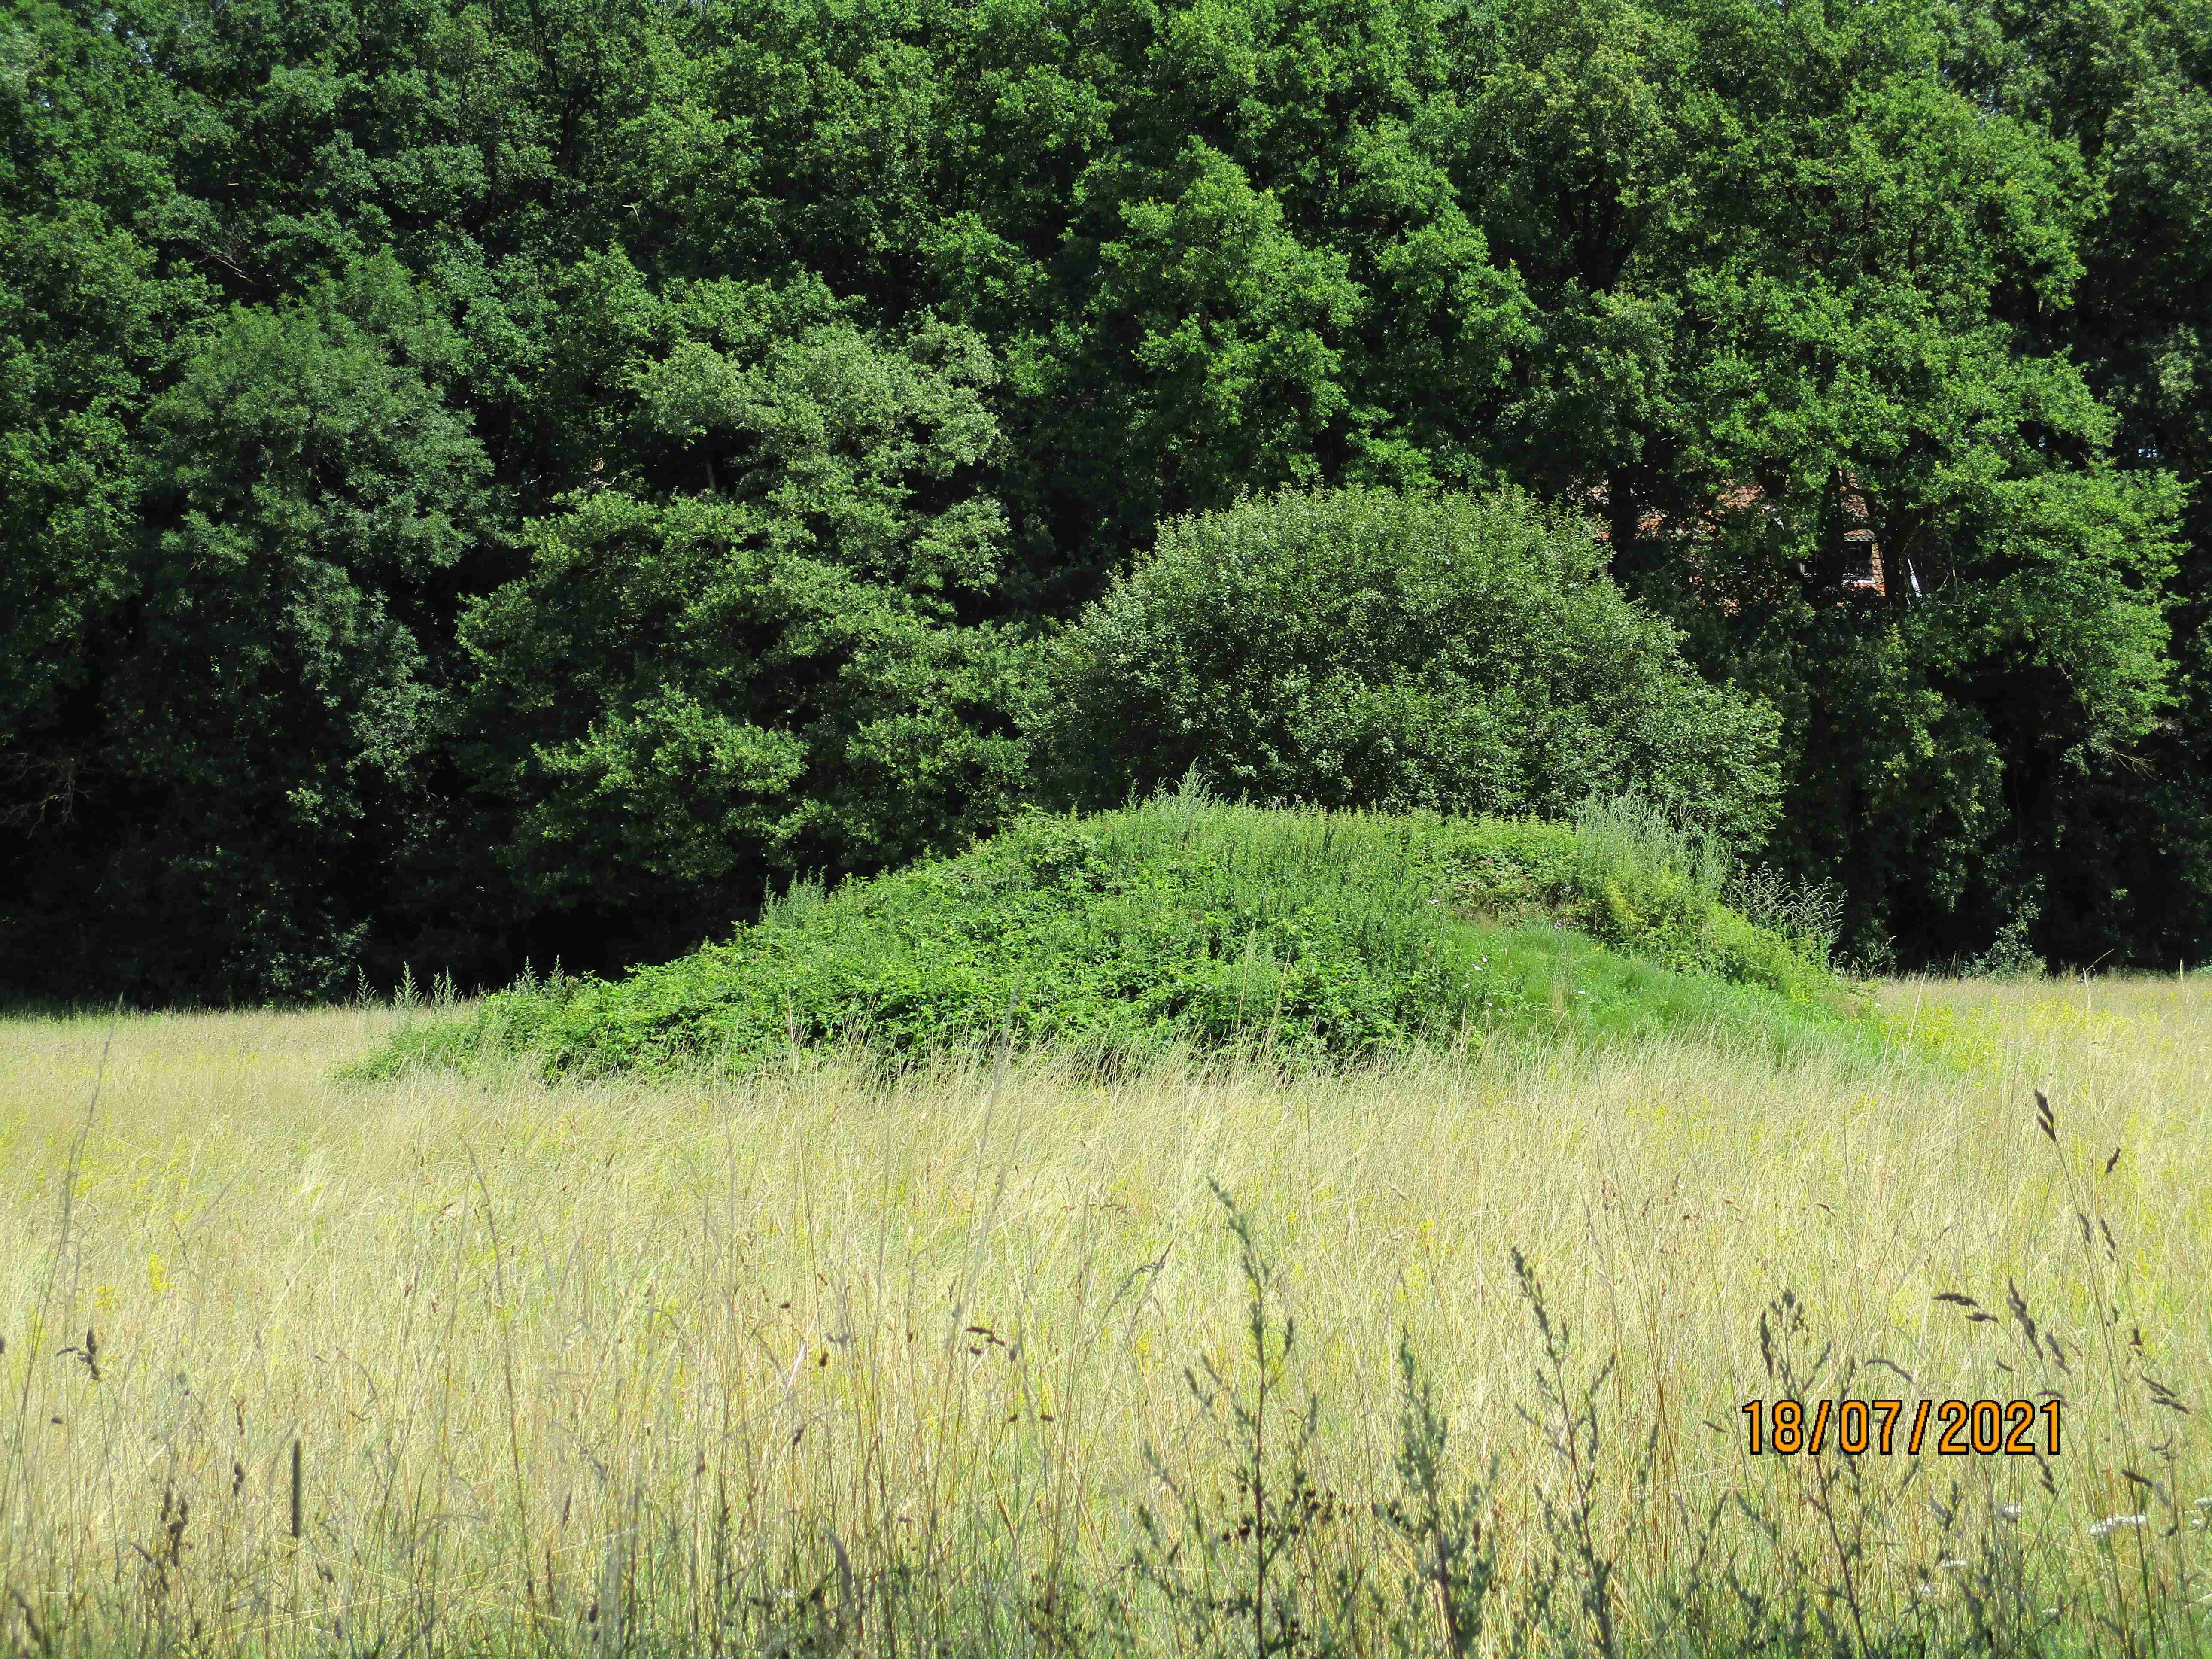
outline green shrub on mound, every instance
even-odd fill
[[[1038,787],[1055,805],[1109,807],[1196,772],[1228,795],[1404,811],[1564,817],[1587,799],[1632,790],[1747,846],[1765,839],[1783,792],[1775,710],[1698,675],[1669,623],[1631,601],[1606,574],[1606,555],[1584,520],[1510,489],[1486,495],[1351,489],[1280,492],[1162,525],[1156,542],[1046,653],[1049,693],[1036,734]]]
[[[1586,814],[1580,824],[1231,806],[1188,793],[1096,817],[1031,816],[970,852],[836,890],[798,886],[727,941],[617,980],[529,983],[482,1000],[465,1018],[414,1024],[362,1069],[374,1077],[418,1064],[468,1066],[501,1053],[537,1055],[550,1075],[660,1073],[705,1064],[739,1069],[818,1044],[853,1043],[887,1058],[1044,1043],[1109,1058],[1246,1049],[1307,1061],[1357,1058],[1412,1042],[1477,1042],[1518,1030],[1603,1041],[1692,1033],[1785,1054],[1843,1038],[1869,1043],[1817,929],[1760,927],[1718,899],[1726,862],[1633,811]]]

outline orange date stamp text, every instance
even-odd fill
[[[1753,1400],[1739,1408],[1746,1420],[1751,1455],[1819,1455],[1831,1449],[1845,1454],[1971,1455],[2057,1456],[2061,1452],[2063,1403],[2060,1400],[1921,1399],[1909,1411],[1905,1401],[1893,1399]]]

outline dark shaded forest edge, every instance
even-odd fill
[[[319,998],[445,969],[465,985],[669,957],[756,911],[765,891],[955,852],[1029,806],[1110,806],[1197,771],[1227,798],[1555,815],[1592,792],[1644,791],[1785,880],[1841,889],[1844,955],[1869,969],[1989,959],[2166,968],[2212,953],[2211,518],[2197,482],[2212,444],[2212,3],[1803,0],[10,0],[0,47],[0,990],[19,998],[227,1002]]]

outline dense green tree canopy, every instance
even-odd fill
[[[1003,551],[1005,514],[973,479],[998,442],[985,398],[996,377],[990,353],[973,331],[935,323],[890,346],[858,330],[817,283],[783,289],[703,281],[633,298],[639,350],[615,378],[626,394],[620,476],[560,499],[529,525],[530,571],[470,608],[460,630],[475,672],[453,726],[461,752],[495,795],[517,806],[509,862],[537,896],[574,905],[666,902],[678,915],[710,902],[726,915],[758,896],[731,888],[760,875],[884,866],[934,850],[994,823],[1023,787],[1023,660],[1000,624],[962,624],[958,601],[994,586]],[[653,473],[700,487],[650,489]]]
[[[1519,491],[1592,527],[1611,578],[1645,617],[1664,619],[1722,708],[1771,708],[1782,797],[1761,856],[1846,888],[1857,951],[1922,961],[1976,952],[2015,917],[2055,961],[2197,959],[2212,937],[2212,0],[4,0],[0,56],[0,981],[20,993],[183,998],[310,995],[402,965],[496,978],[529,953],[599,965],[687,946],[793,872],[872,869],[960,842],[1036,788],[1053,641],[1176,521],[1281,490]],[[1858,530],[1881,548],[1882,583],[1847,581]]]

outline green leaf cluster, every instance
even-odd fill
[[[1735,845],[1764,842],[1781,787],[1771,710],[1687,671],[1668,624],[1629,603],[1608,579],[1585,525],[1510,491],[1484,497],[1356,489],[1322,495],[1287,493],[1165,525],[1156,546],[1056,643],[1039,767],[1068,799],[1093,806],[1148,793],[1194,771],[1218,791],[1263,799],[1567,818],[1587,799],[1637,788],[1674,816],[1700,822]]]
[[[629,308],[639,341],[613,374],[629,404],[618,467],[530,522],[527,572],[480,599],[462,618],[459,645],[475,672],[454,717],[464,759],[516,810],[512,868],[532,896],[620,905],[665,895],[734,912],[763,873],[881,867],[956,844],[997,823],[1026,784],[1026,750],[1015,728],[1035,675],[1018,634],[1000,622],[964,620],[962,603],[997,583],[1006,529],[1001,505],[975,481],[999,439],[987,396],[996,377],[992,356],[971,330],[935,324],[888,342],[861,328],[815,283],[776,289],[724,282],[690,283],[664,300],[638,294]],[[655,466],[698,487],[653,489]]]

